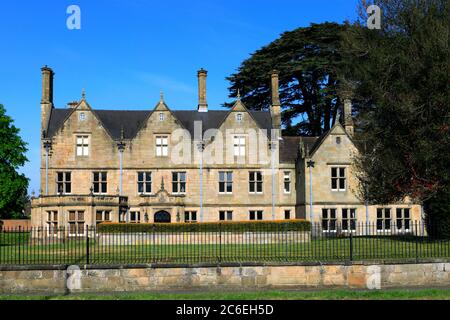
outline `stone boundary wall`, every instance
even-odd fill
[[[309,231],[289,231],[285,232],[244,232],[240,233],[230,232],[221,232],[220,235],[216,232],[184,232],[162,233],[127,233],[117,234],[99,233],[96,235],[100,245],[110,246],[113,245],[123,246],[128,245],[175,245],[182,244],[186,245],[190,244],[194,245],[205,244],[220,244],[224,245],[231,244],[264,244],[299,243],[310,242],[311,234]]]
[[[133,266],[92,266],[81,268],[71,266],[68,271],[64,267],[33,268],[9,267],[0,267],[0,294],[92,292],[157,291],[178,290],[219,290],[280,289],[327,288],[380,289],[399,287],[423,287],[450,286],[450,261],[412,264],[357,264],[347,265],[343,264],[313,265],[266,265],[178,266],[153,266],[149,265]]]

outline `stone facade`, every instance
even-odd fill
[[[28,268],[0,269],[0,294],[90,292],[132,292],[182,290],[227,290],[327,288],[377,289],[407,287],[448,287],[450,283],[450,263],[446,262],[436,263],[401,264],[303,265],[228,266],[170,267],[145,266],[130,268],[119,267],[115,268],[110,267],[106,268],[92,267],[84,269],[32,270]]]
[[[167,106],[162,96],[152,111],[130,111],[98,110],[90,106],[84,93],[81,100],[70,103],[66,109],[53,107],[53,71],[46,66],[42,70],[43,78],[41,160],[40,196],[32,200],[32,226],[91,226],[101,221],[146,223],[167,221],[174,222],[209,222],[228,217],[235,221],[248,220],[252,217],[273,220],[304,218],[320,222],[323,208],[336,208],[338,221],[343,208],[356,209],[356,221],[377,221],[377,206],[368,207],[368,220],[364,204],[355,196],[356,182],[352,172],[352,155],[357,151],[351,139],[353,128],[348,116],[344,127],[338,123],[323,137],[280,137],[280,106],[278,92],[278,75],[275,71],[268,80],[272,83],[272,108],[268,111],[249,111],[238,98],[233,108],[228,111],[209,110],[206,98],[206,70],[199,70],[199,103],[197,111],[174,111]],[[345,168],[345,189],[334,191],[331,186],[333,167]],[[420,206],[407,201],[401,204],[391,205],[393,216],[397,207],[409,209],[411,221],[420,219]],[[232,172],[232,192],[221,192],[220,177]],[[312,159],[315,163],[310,180],[308,164]],[[146,173],[151,174],[151,180],[142,181]],[[310,186],[312,180],[312,198]]]

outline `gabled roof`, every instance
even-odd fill
[[[319,148],[325,139],[334,131],[339,127],[343,132],[350,140],[353,144],[353,139],[339,122],[336,122],[331,129],[323,133],[317,140],[312,147],[312,148],[309,149],[309,157],[312,157],[314,154]]]
[[[299,149],[301,140],[309,150],[314,146],[319,137],[313,137],[291,136],[283,136],[280,142],[280,163],[295,163],[299,155]]]
[[[121,133],[122,127],[124,132],[124,139],[131,139],[135,137],[142,125],[146,120],[151,113],[151,111],[140,111],[132,110],[134,111],[116,110],[93,110],[102,123],[107,129],[115,140],[119,140],[121,137]]]
[[[125,139],[133,139],[142,127],[145,122],[153,112],[148,110],[99,110],[93,109],[92,111],[112,137],[113,139],[118,140],[121,138],[121,130],[123,126]],[[207,112],[199,112],[195,110],[173,110],[172,113],[189,132],[194,138],[194,125],[195,121],[201,121],[203,133],[209,129],[218,128],[230,112],[225,110],[211,110]],[[52,137],[62,125],[73,110],[69,108],[65,109],[55,109],[52,110],[49,122],[47,137]],[[270,131],[272,125],[271,116],[269,111],[248,111],[261,128]]]

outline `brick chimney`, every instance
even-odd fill
[[[52,69],[47,66],[41,67],[42,77],[42,87],[41,110],[41,131],[47,131],[48,124],[52,108],[53,108],[53,81],[54,73]]]
[[[202,68],[198,72],[198,112],[208,112],[208,106],[206,98],[206,83],[207,71]]]
[[[354,124],[352,116],[352,103],[350,99],[346,98],[345,100],[344,98],[344,127],[347,133],[351,136],[353,136],[354,132]]]
[[[281,129],[281,105],[279,95],[279,72],[275,70],[274,69],[271,73],[271,84],[272,104],[270,110],[274,129]]]

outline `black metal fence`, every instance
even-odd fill
[[[352,223],[331,223],[312,224],[309,230],[287,230],[282,226],[262,224],[250,231],[241,228],[231,229],[224,229],[221,224],[203,229],[198,227],[195,232],[169,228],[165,230],[159,226],[155,232],[139,230],[130,226],[123,226],[116,232],[99,230],[95,227],[89,227],[82,225],[73,225],[67,228],[57,228],[3,229],[0,233],[0,265],[75,265],[98,264],[184,264],[240,262],[238,263],[303,262],[360,261],[365,260],[405,260],[416,261],[433,258],[450,258],[450,240],[432,237],[422,223],[410,221],[406,224]]]

